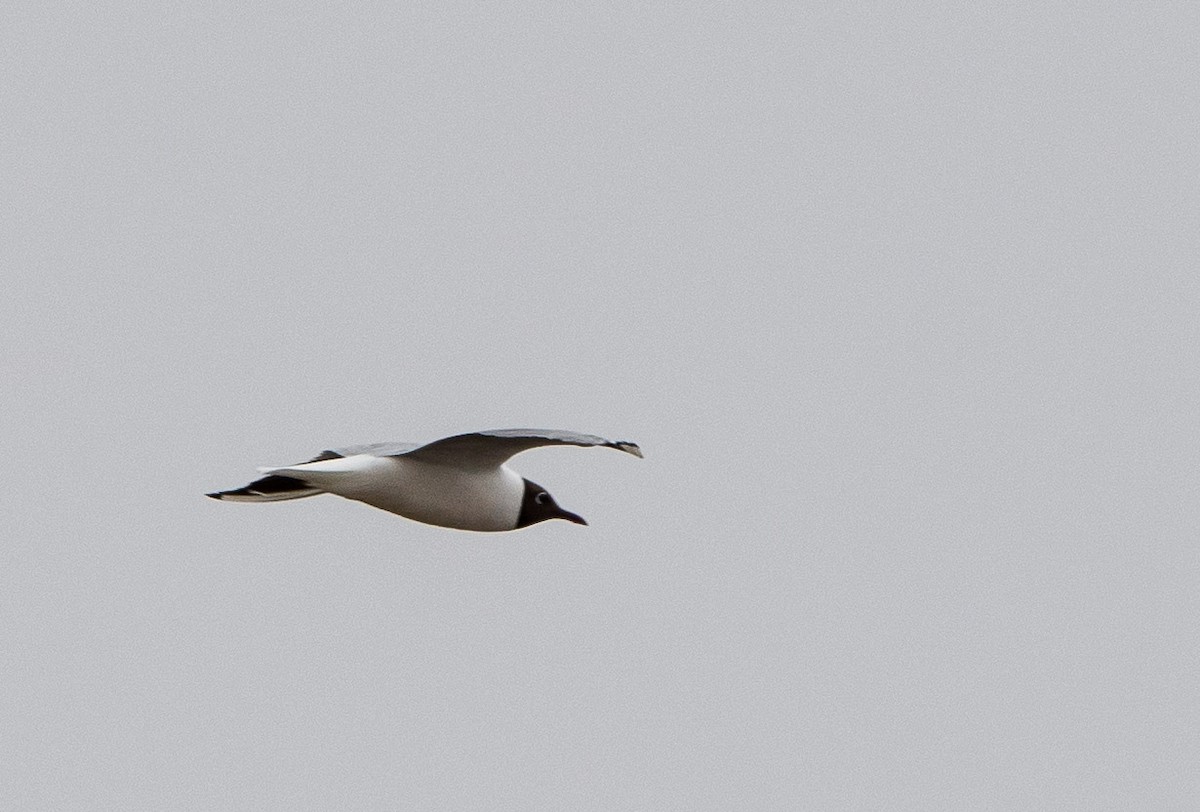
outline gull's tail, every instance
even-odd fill
[[[211,498],[228,501],[251,502],[272,502],[303,498],[317,495],[326,492],[299,479],[280,475],[270,475],[259,479],[242,488],[227,491],[205,494]]]

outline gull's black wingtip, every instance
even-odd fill
[[[218,500],[222,500],[223,494],[219,492],[209,493],[205,494],[207,497]]]

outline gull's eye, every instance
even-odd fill
[[[540,505],[547,504],[550,500],[550,495],[546,492],[539,492],[535,497],[535,502]]]

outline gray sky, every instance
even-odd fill
[[[1194,4],[763,4],[488,4],[217,3],[166,10],[155,3],[9,3],[0,14],[0,323],[6,532],[0,569],[0,807],[18,809],[461,809],[465,810],[1190,809],[1200,802],[1195,766],[1200,760],[1198,327],[1200,12]],[[531,451],[515,466],[592,524],[552,523],[501,536],[428,528],[333,496],[276,505],[222,505],[201,495],[330,446],[511,426],[573,429],[641,442],[648,459],[580,448]]]

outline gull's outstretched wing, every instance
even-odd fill
[[[339,457],[348,457],[364,454],[377,457],[402,455],[420,447],[420,443],[396,442],[382,442],[378,443],[347,446],[324,451],[310,462]]]
[[[644,456],[637,444],[624,441],[611,441],[598,436],[565,431],[532,429],[502,429],[463,434],[437,440],[408,451],[394,452],[385,455],[402,455],[419,460],[466,468],[488,468],[500,466],[511,457],[524,451],[542,446],[565,445],[588,447],[593,446],[613,448],[640,457]]]

